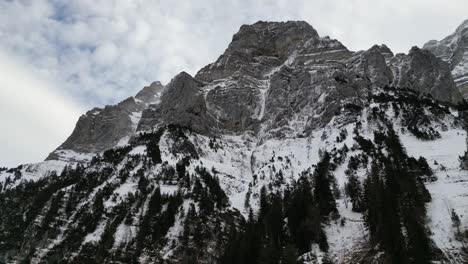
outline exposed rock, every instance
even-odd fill
[[[148,104],[155,103],[159,101],[162,90],[163,92],[164,86],[158,81],[154,82],[149,86],[146,86],[136,94],[135,99],[140,100]]]
[[[130,97],[121,102],[116,105],[107,106],[103,108],[95,108],[80,117],[73,132],[63,144],[48,156],[46,160],[58,160],[62,159],[69,160],[74,158],[72,157],[64,156],[64,152],[70,151],[79,156],[84,153],[98,153],[118,145],[126,144],[129,138],[134,134],[142,112],[149,104],[158,102],[162,91],[164,87],[160,82],[154,82],[149,86],[145,87],[134,97]]]
[[[383,87],[392,83],[393,79],[393,74],[390,68],[386,62],[386,58],[390,58],[393,57],[393,53],[384,45],[381,46],[375,45],[368,50],[360,53],[356,55],[351,59],[349,63],[353,68],[357,72],[362,76],[368,77],[372,83],[376,86]]]
[[[78,152],[100,152],[107,149],[111,146],[115,146],[124,136],[129,135],[133,132],[132,125],[133,127],[132,120],[130,116],[133,111],[137,111],[138,107],[133,98],[129,98],[115,106],[106,106],[104,109],[96,108],[88,112],[80,117],[74,130],[70,137],[58,148],[61,149],[69,149]]]
[[[143,112],[141,121],[138,126],[138,130],[147,130],[160,123],[169,124],[176,124],[182,126],[191,128],[200,133],[208,133],[213,123],[212,118],[207,115],[205,99],[201,88],[203,83],[195,79],[186,72],[182,72],[173,78],[164,91],[161,96],[161,103],[158,105],[154,105]]]
[[[305,22],[296,21],[280,22],[261,22],[242,26],[224,53],[215,62],[204,67],[193,77],[183,71],[165,87],[157,81],[141,90],[134,98],[130,98],[115,106],[109,106],[104,109],[95,109],[81,117],[74,132],[60,148],[87,153],[96,153],[120,144],[125,144],[136,131],[152,130],[163,125],[175,124],[190,128],[198,133],[205,134],[250,132],[260,137],[282,137],[286,135],[303,136],[326,124],[345,106],[362,107],[368,94],[374,89],[389,86],[408,88],[446,102],[459,103],[462,99],[451,76],[448,64],[427,51],[414,48],[407,54],[394,55],[386,45],[376,45],[365,51],[351,52],[340,41],[325,37],[320,37],[315,29]],[[57,152],[48,159],[57,158]]]
[[[435,56],[429,51],[413,47],[410,51],[408,55],[398,55],[390,60],[394,74],[394,85],[398,87],[406,87],[418,91],[419,93],[428,94],[439,100],[454,103],[460,103],[463,99],[452,78],[448,64]]]
[[[464,98],[468,98],[468,20],[465,20],[456,30],[455,32],[440,41],[434,40],[427,42],[424,46],[424,48],[430,51],[438,57],[449,63],[454,80]]]
[[[256,79],[246,76],[237,75],[232,77],[232,81],[222,85],[212,84],[213,88],[207,90],[206,95],[207,105],[211,114],[216,117],[219,126],[231,131],[237,131],[252,130],[257,120],[256,120],[255,116],[260,114],[262,105],[259,99],[262,95],[258,87],[262,86],[262,82]]]
[[[274,22],[266,22],[260,21],[252,25],[244,25],[240,28],[239,32],[234,35],[231,43],[223,55],[219,57],[217,61],[204,67],[197,73],[196,78],[205,81],[212,81],[218,79],[222,79],[232,75],[237,72],[259,78],[264,74],[273,66],[278,66],[282,63],[296,50],[308,40],[320,38],[313,27],[302,21]]]
[[[216,62],[205,67],[197,73],[196,78],[210,83],[203,88],[206,94],[208,109],[212,116],[216,116],[218,123],[217,128],[234,132],[238,132],[246,130],[267,132],[271,134],[271,129],[280,129],[272,133],[278,137],[282,134],[281,130],[286,128],[293,117],[301,119],[301,128],[296,128],[298,133],[302,134],[306,127],[313,127],[320,123],[326,123],[327,116],[318,120],[311,119],[311,113],[320,114],[325,107],[333,113],[342,101],[332,97],[326,99],[335,103],[325,106],[317,102],[321,95],[328,91],[327,86],[331,91],[336,81],[331,77],[336,69],[344,69],[344,64],[338,61],[349,58],[352,54],[339,41],[324,37],[320,37],[312,27],[304,22],[289,21],[284,23],[266,22],[258,22],[252,25],[245,25],[233,36],[233,41],[225,52]]]

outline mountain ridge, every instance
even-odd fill
[[[198,98],[198,111],[206,111],[206,116],[196,123],[198,130],[207,134],[210,127],[219,127],[224,130],[236,133],[248,130],[259,131],[270,111],[277,112],[278,108],[289,108],[279,102],[271,103],[276,100],[283,101],[288,98],[281,84],[291,78],[297,82],[318,82],[314,85],[327,87],[340,86],[347,88],[354,85],[358,92],[366,93],[370,86],[382,87],[389,85],[400,87],[411,87],[421,93],[428,93],[440,100],[459,104],[462,99],[456,89],[446,64],[440,61],[431,54],[417,48],[411,49],[408,55],[394,55],[387,46],[373,46],[368,51],[351,52],[338,41],[324,37],[320,37],[315,29],[304,21],[272,22],[260,21],[252,25],[243,25],[237,33],[233,36],[233,40],[224,53],[216,61],[204,67],[193,77],[185,73],[182,79],[194,83],[199,82],[203,98]],[[47,159],[60,159],[58,152],[67,150],[88,153],[101,152],[108,148],[125,143],[133,132],[147,129],[152,127],[162,120],[172,120],[161,108],[169,98],[159,106],[146,102],[133,104],[130,97],[113,108],[108,106],[99,122],[117,117],[120,123],[110,124],[108,129],[93,131],[92,120],[102,115],[95,110],[81,118],[70,138],[51,155]],[[187,109],[181,109],[178,115],[187,115],[171,117],[185,123],[197,116],[184,113]],[[345,78],[337,85],[322,78],[322,74],[332,75],[336,79]],[[158,90],[152,92],[164,96],[167,87],[157,83]],[[307,106],[308,102],[298,102],[294,107],[296,112]],[[296,91],[304,95],[309,93],[304,87]],[[309,94],[310,100],[315,101],[320,95]],[[87,140],[79,137],[82,133],[92,142],[81,142]],[[303,70],[290,72],[291,66]],[[180,80],[180,73],[171,82]],[[182,82],[181,87],[192,84]],[[192,104],[189,99],[183,104]],[[330,97],[335,100],[338,95]],[[282,78],[282,74],[290,76]],[[153,96],[150,91],[147,96]]]
[[[468,243],[468,182],[465,169],[468,162],[466,105],[456,87],[448,64],[428,51],[415,47],[407,54],[394,54],[386,45],[375,45],[366,51],[351,52],[337,40],[319,36],[313,27],[304,22],[261,22],[242,26],[227,49],[215,62],[204,67],[194,76],[181,72],[166,85],[156,82],[115,106],[91,110],[81,117],[73,134],[44,162],[0,171],[0,247],[0,263],[318,263],[466,263],[468,256],[464,243]]]

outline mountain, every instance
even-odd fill
[[[0,170],[0,263],[349,263],[467,263],[468,253],[464,245],[468,242],[468,180],[466,170],[468,166],[466,104],[454,82],[449,64],[427,50],[414,47],[406,54],[394,54],[386,45],[376,45],[365,51],[352,52],[337,40],[319,36],[313,27],[302,21],[260,22],[242,26],[225,51],[216,61],[204,67],[194,77],[182,71],[166,85],[156,82],[117,105],[89,111],[79,119],[71,136],[43,162]]]
[[[424,49],[428,50],[446,62],[449,63],[452,74],[456,84],[465,98],[468,96],[468,20],[465,20],[455,31],[454,33],[439,41],[435,40],[431,40],[424,45]]]
[[[116,146],[121,146],[127,144],[130,137],[136,132],[137,126],[142,114],[142,111],[152,104],[158,103],[164,86],[159,82],[154,82],[149,86],[145,87],[134,97],[130,97],[116,105],[111,106],[107,106],[103,109],[99,108],[95,108],[80,117],[73,132],[66,141],[48,156],[46,160],[85,161],[89,161],[92,156],[88,153],[99,153]]]

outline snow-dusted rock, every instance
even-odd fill
[[[450,68],[455,82],[460,91],[466,99],[468,96],[468,20],[465,20],[462,24],[458,26],[454,33],[439,41],[435,40],[431,40],[424,45],[424,48],[430,51],[443,60],[450,64]]]

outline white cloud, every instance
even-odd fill
[[[53,93],[62,92],[85,108],[115,103],[135,93],[142,87],[156,80],[166,83],[178,72],[186,71],[194,75],[197,70],[216,59],[228,45],[232,36],[242,24],[254,23],[258,20],[306,20],[322,35],[328,35],[339,40],[351,50],[367,49],[374,44],[386,43],[393,51],[406,52],[414,45],[421,45],[429,39],[439,39],[451,33],[461,21],[467,18],[468,0],[441,1],[437,0],[281,0],[233,0],[229,1],[213,0],[174,1],[164,0],[11,0],[0,2],[0,46],[11,58],[19,58],[27,63],[39,77],[50,80],[53,84],[49,90]],[[40,93],[43,88],[34,86],[28,91]],[[34,131],[34,125],[30,123],[29,130]]]
[[[66,139],[67,133],[71,133],[75,123],[82,110],[70,101],[50,90],[51,84],[37,76],[33,70],[16,62],[0,51],[0,100],[0,118],[1,122],[0,135],[0,166],[14,166],[25,163],[42,161],[50,152]]]
[[[115,44],[111,42],[106,42],[104,43],[99,45],[96,49],[93,54],[95,61],[96,65],[101,65],[105,67],[112,66],[119,54],[119,51]]]
[[[428,0],[332,0],[256,0],[230,1],[208,0],[181,1],[121,0],[72,0],[68,1],[52,0],[14,0],[0,2],[0,8],[3,12],[0,21],[1,46],[10,52],[27,59],[37,68],[41,69],[63,89],[89,107],[109,103],[114,103],[135,92],[144,85],[156,80],[167,82],[176,74],[183,70],[193,73],[206,64],[214,60],[225,48],[241,24],[252,23],[258,20],[307,20],[321,33],[339,39],[352,50],[366,49],[376,43],[387,43],[394,51],[405,52],[413,45],[421,45],[428,39],[442,37],[454,29],[465,17],[468,4],[465,0],[452,0],[449,5],[446,1]]]

